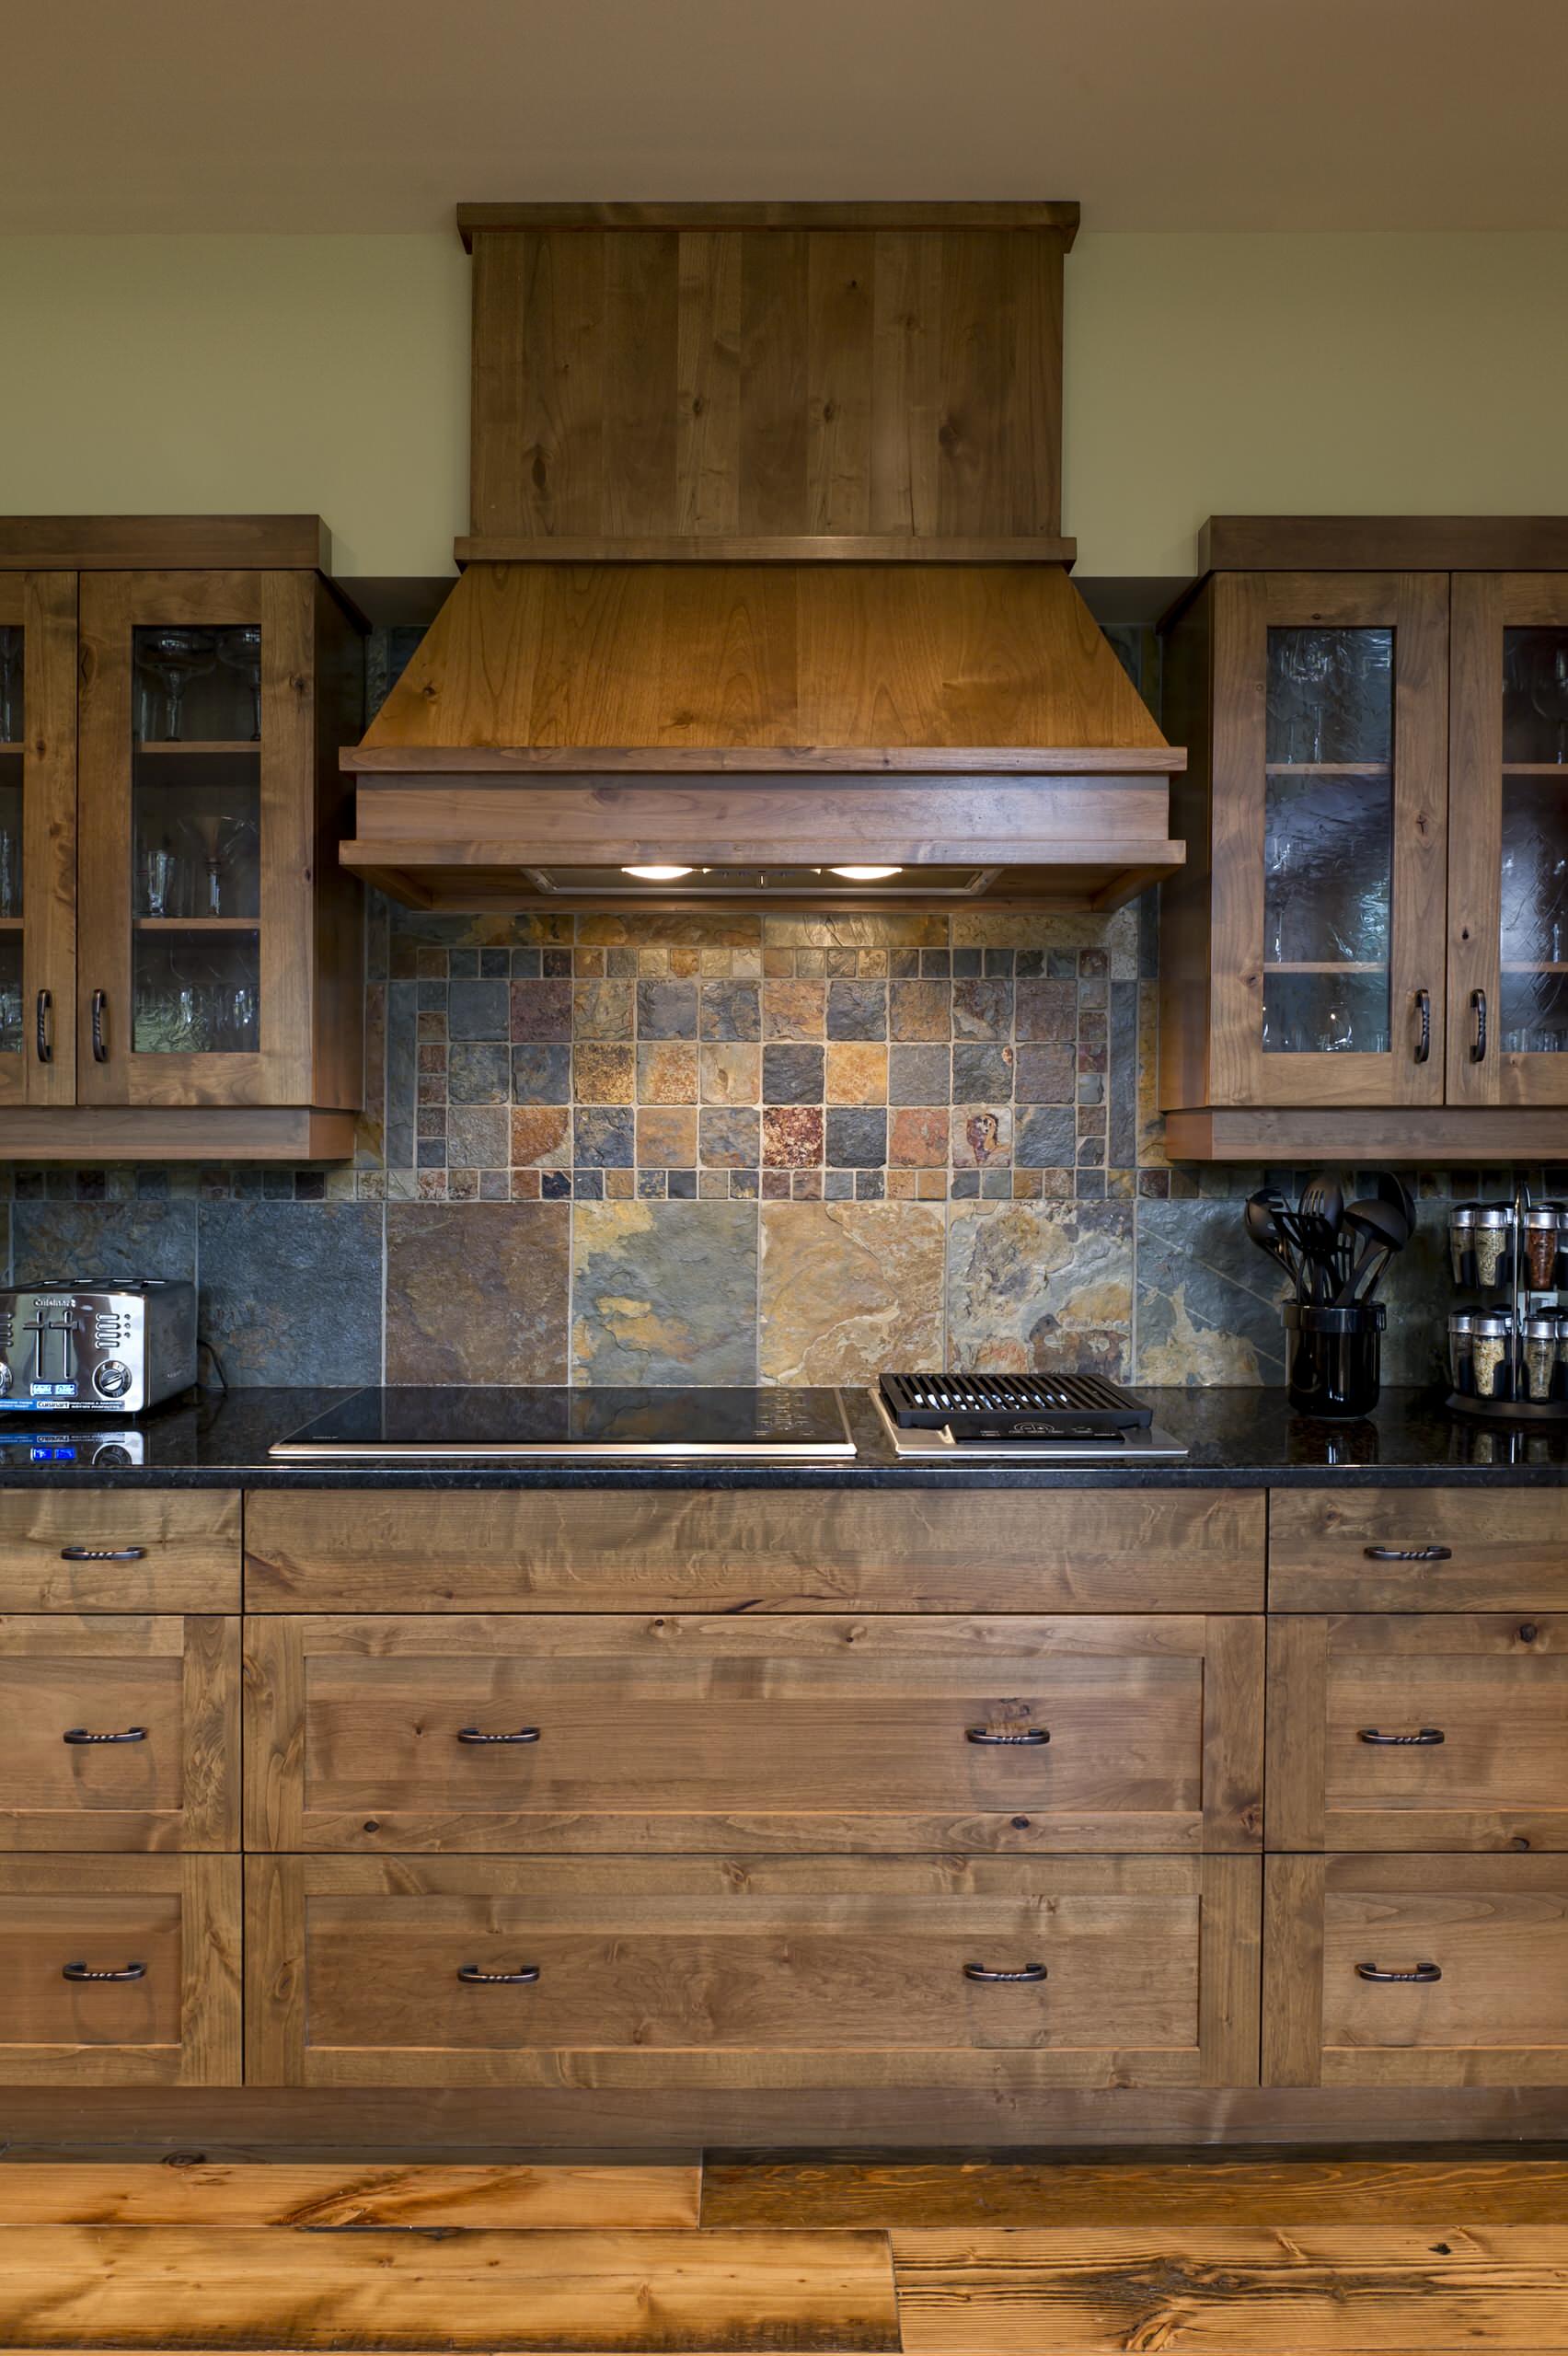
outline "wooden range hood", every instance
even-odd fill
[[[473,533],[456,545],[466,571],[362,744],[342,757],[358,782],[356,834],[342,860],[397,898],[437,910],[739,906],[1113,907],[1182,863],[1169,831],[1169,780],[1185,756],[1167,745],[1067,577],[1074,545],[1059,537],[1062,266],[1078,214],[1073,205],[463,207],[458,223],[475,256]],[[635,881],[622,871],[654,864],[688,871],[671,883]],[[895,868],[878,882],[842,879],[835,868]]]

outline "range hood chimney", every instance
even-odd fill
[[[356,835],[342,860],[405,902],[443,910],[734,905],[1112,907],[1182,862],[1169,832],[1169,776],[1182,768],[1070,582],[1074,543],[1060,537],[1061,282],[1078,213],[1070,204],[464,206],[458,226],[475,260],[471,535],[456,543],[463,575],[361,745],[342,756],[358,781]]]

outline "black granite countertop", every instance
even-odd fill
[[[1146,1390],[1158,1423],[1192,1451],[1184,1462],[1070,1467],[1028,1464],[915,1467],[894,1460],[864,1394],[845,1393],[859,1455],[843,1463],[511,1464],[454,1461],[313,1466],[269,1462],[268,1448],[352,1393],[334,1390],[249,1389],[172,1404],[117,1429],[98,1419],[0,1422],[0,1486],[402,1487],[412,1489],[500,1487],[696,1489],[768,1488],[1420,1485],[1568,1485],[1568,1425],[1528,1431],[1473,1424],[1450,1415],[1431,1391],[1390,1389],[1368,1421],[1334,1427],[1293,1415],[1283,1390],[1247,1387]]]

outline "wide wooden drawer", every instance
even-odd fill
[[[1561,1857],[1289,1856],[1266,1859],[1265,2084],[1381,2086],[1568,2085],[1568,1863]]]
[[[239,1602],[241,1516],[237,1492],[137,1490],[0,1491],[0,1611],[236,1612]]]
[[[238,1845],[239,1737],[239,1620],[215,1617],[54,1614],[0,1618],[0,1850],[237,1849]]]
[[[1287,1611],[1529,1611],[1568,1606],[1568,1494],[1560,1489],[1493,1490],[1428,1488],[1325,1492],[1306,1490],[1274,1491],[1269,1497],[1269,1608]]]
[[[821,1615],[779,1617],[586,1616],[253,1617],[246,1623],[248,1846],[278,1849],[428,1850],[833,1850],[1193,1851],[1260,1845],[1263,1623],[1261,1615],[971,1619]]]
[[[248,1498],[246,1534],[248,1611],[1251,1611],[1262,1608],[1264,1509],[1261,1492],[1198,1491],[679,1492],[629,1490],[408,1493],[260,1491]]]
[[[972,2085],[1031,2086],[1255,2083],[1258,1861],[1245,1858],[1096,1860],[729,1858],[486,1859],[248,1858],[248,2078],[262,2084],[670,2086]]]
[[[241,1861],[221,1856],[125,1857],[0,1858],[0,2085],[236,2085],[241,2062],[240,1930]]]
[[[1379,1850],[1568,1849],[1568,1616],[1356,1614],[1332,1618],[1278,1616],[1270,1621],[1266,1845],[1277,1849]]]

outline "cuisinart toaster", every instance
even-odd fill
[[[57,1283],[0,1289],[0,1410],[56,1413],[72,1410],[132,1414],[157,1403],[195,1383],[197,1377],[196,1288],[189,1282],[148,1279],[131,1282]]]

